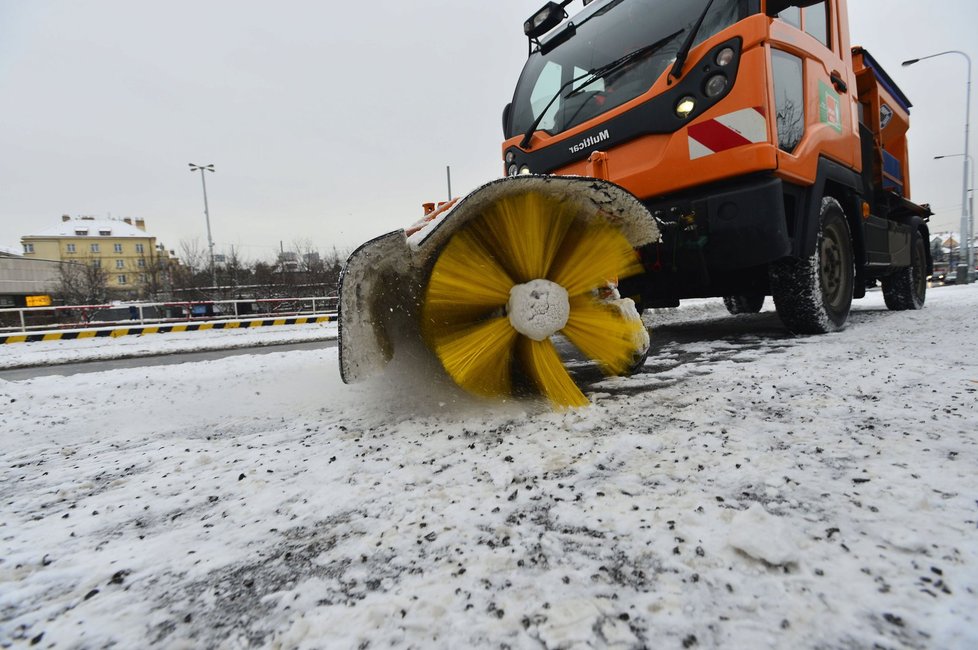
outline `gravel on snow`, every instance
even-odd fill
[[[70,648],[198,647],[825,648],[978,648],[978,327],[978,285],[934,289],[923,311],[887,313],[877,292],[856,305],[849,328],[834,335],[795,338],[785,335],[771,312],[733,318],[711,306],[652,315],[654,349],[643,372],[630,378],[599,379],[581,368],[593,406],[556,414],[533,402],[482,403],[461,394],[421,360],[403,358],[381,379],[351,387],[339,381],[335,348],[0,383],[0,645]]]

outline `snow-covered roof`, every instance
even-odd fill
[[[72,219],[62,222],[51,228],[23,236],[28,238],[39,237],[110,237],[123,238],[130,237],[146,238],[153,237],[149,233],[121,220],[109,219]]]
[[[22,248],[18,246],[18,247],[7,246],[0,243],[0,256],[21,256]]]

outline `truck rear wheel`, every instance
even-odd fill
[[[760,312],[763,306],[765,299],[764,294],[750,294],[746,295],[723,296],[723,300],[724,304],[730,314],[734,315],[745,314],[751,314]]]
[[[817,334],[841,330],[845,326],[852,303],[854,282],[854,261],[849,228],[842,208],[834,198],[826,197],[822,201],[819,218],[819,225],[815,252],[807,259],[787,258],[775,262],[771,268],[771,287],[778,315],[788,329],[797,334]]]
[[[911,243],[911,265],[892,274],[882,279],[882,289],[886,306],[891,310],[917,310],[922,308],[925,302],[927,285],[927,267],[925,244],[919,231],[915,231],[912,236]]]

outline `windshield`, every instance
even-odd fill
[[[705,6],[705,1],[677,0],[596,0],[572,19],[576,29],[576,35],[546,54],[533,53],[528,60],[516,90],[507,137],[523,134],[546,109],[536,128],[557,134],[637,97],[648,90],[654,82],[672,63],[686,36]],[[746,16],[746,2],[742,0],[715,0],[693,44],[700,43]],[[639,49],[666,38],[680,31],[679,35],[663,43],[660,48],[630,61],[593,80],[587,77],[588,73]],[[585,78],[566,87],[559,98],[546,108],[561,87],[579,77]]]

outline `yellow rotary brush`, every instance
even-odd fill
[[[469,392],[490,398],[514,394],[514,377],[526,379],[558,408],[583,406],[589,403],[565,368],[550,337],[560,333],[608,374],[624,374],[635,360],[643,337],[641,320],[627,315],[614,303],[602,300],[599,293],[611,283],[642,271],[635,252],[621,232],[605,222],[580,220],[560,201],[534,192],[502,198],[469,222],[449,240],[432,269],[421,310],[423,336],[454,381]]]

